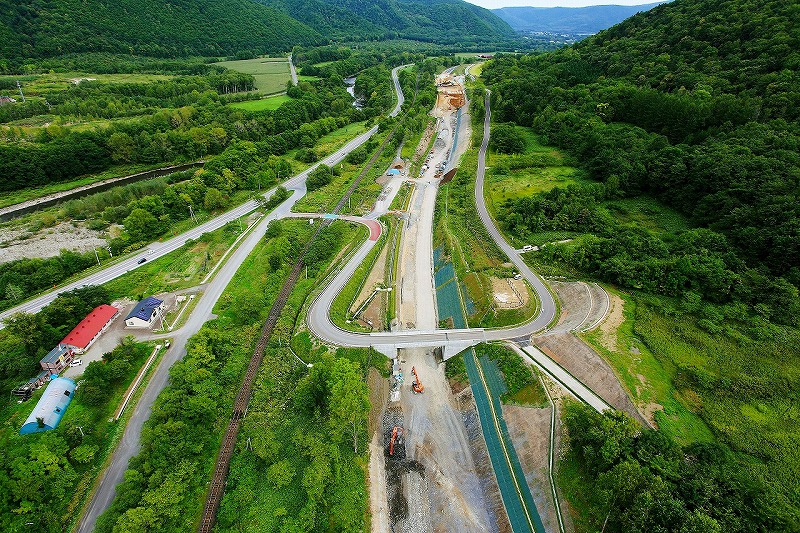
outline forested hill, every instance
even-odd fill
[[[490,11],[460,0],[255,0],[265,4],[282,9],[297,19],[307,24],[327,37],[332,39],[401,38],[440,43],[468,43],[491,42],[514,37],[513,29]]]
[[[766,271],[800,286],[800,187],[800,31],[800,4],[783,0],[678,0],[635,16],[568,49],[541,56],[499,59],[482,74],[493,88],[493,99],[500,119],[533,126],[553,142],[575,153],[594,178],[604,181],[606,194],[621,196],[652,194],[692,217],[694,223],[723,235],[749,267],[747,284],[720,280],[720,291],[729,295],[751,284],[750,290],[765,294],[767,282],[761,278]],[[746,272],[730,258],[722,263],[727,274]]]
[[[297,45],[322,44],[331,39],[366,40],[400,37],[438,43],[467,42],[492,42],[513,37],[513,30],[489,11],[459,0],[368,0],[182,0],[170,2],[151,0],[0,0],[0,59],[17,60],[87,52],[129,53],[160,57],[249,55],[286,51]]]
[[[593,34],[610,27],[637,13],[646,11],[660,4],[658,3],[631,6],[623,5],[600,5],[575,8],[563,7],[544,8],[538,7],[505,7],[491,10],[498,16],[509,24],[514,30],[522,32],[539,32],[581,34]]]
[[[293,45],[322,43],[323,39],[319,33],[278,10],[246,0],[184,0],[168,2],[157,0],[11,0],[0,0],[0,57],[8,59],[45,57],[96,51],[167,57],[194,55],[213,56],[230,55],[240,52],[265,53],[289,50]]]

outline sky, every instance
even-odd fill
[[[543,7],[583,7],[593,5],[638,5],[654,3],[659,0],[465,0],[485,8],[491,9],[503,7],[518,6]]]

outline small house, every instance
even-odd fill
[[[163,316],[165,306],[163,301],[154,297],[150,296],[137,303],[137,304],[131,312],[125,319],[126,327],[133,328],[148,328],[152,326],[159,317]]]
[[[45,357],[40,360],[40,364],[44,372],[48,372],[50,374],[59,374],[71,361],[75,353],[71,347],[61,344],[59,344],[50,351]]]

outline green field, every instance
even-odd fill
[[[5,81],[14,83],[19,80],[26,98],[39,95],[42,91],[65,90],[71,86],[84,81],[96,81],[102,83],[149,83],[171,79],[173,77],[167,75],[134,73],[124,74],[101,74],[78,72],[56,73],[51,72],[46,74],[34,74],[21,76],[5,75],[0,76],[0,82]],[[11,97],[19,98],[18,91],[9,91]]]
[[[198,240],[190,242],[181,248],[164,256],[149,262],[134,270],[105,284],[112,299],[123,297],[139,299],[145,295],[177,290],[198,285],[231,245],[241,231],[238,223],[232,222],[217,230],[203,234]]]
[[[284,95],[278,95],[257,100],[253,100],[229,104],[232,107],[249,111],[255,111],[274,110],[280,107],[284,103],[290,101],[291,97]]]
[[[216,64],[233,70],[253,75],[255,79],[255,86],[258,91],[264,94],[274,94],[285,90],[287,82],[291,80],[291,76],[287,58],[257,58],[257,59],[229,61],[221,62]]]
[[[485,194],[487,205],[492,216],[496,218],[498,210],[506,200],[548,191],[556,187],[563,187],[583,181],[582,171],[565,161],[565,157],[559,150],[541,144],[538,136],[530,128],[516,127],[525,137],[526,147],[523,154],[508,155],[491,152],[488,156]]]

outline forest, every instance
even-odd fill
[[[636,354],[647,352],[651,366],[628,391],[638,397],[640,385],[664,390],[658,433],[625,429],[626,422],[569,413],[571,454],[559,468],[571,502],[579,503],[585,530],[628,531],[797,531],[800,505],[796,493],[798,424],[792,407],[798,400],[800,250],[798,180],[800,173],[800,100],[797,46],[800,11],[784,1],[696,0],[664,4],[575,45],[546,55],[500,56],[483,69],[483,78],[492,91],[494,151],[515,154],[489,173],[513,175],[516,171],[555,164],[547,153],[527,154],[522,131],[530,128],[539,143],[559,147],[580,170],[577,178],[535,194],[515,194],[496,207],[504,228],[517,238],[568,239],[564,244],[545,246],[528,260],[554,274],[605,281],[624,298],[628,341],[636,345],[603,352],[628,384],[627,373],[643,369]],[[671,217],[680,223],[662,225],[657,218]]]
[[[501,120],[534,127],[546,140],[575,154],[593,178],[604,183],[606,196],[626,197],[648,193],[689,216],[695,224],[723,235],[747,266],[800,285],[800,246],[797,177],[800,172],[800,131],[797,120],[800,104],[797,62],[797,10],[780,0],[758,3],[696,1],[658,7],[577,45],[545,56],[500,57],[482,72],[487,84],[493,86],[493,108]],[[691,21],[708,13],[705,24],[717,23],[702,32]],[[679,26],[687,34],[677,41]]]
[[[26,2],[19,0],[3,0],[0,4],[0,73],[19,70],[20,66],[36,59],[98,52],[166,58],[180,58],[193,56],[246,58],[289,51],[294,46],[322,45],[332,41],[362,41],[400,39],[439,44],[520,46],[524,44],[507,24],[487,10],[459,0],[432,0],[408,3],[391,0],[370,3],[366,10],[362,2],[342,0],[199,0],[188,3],[167,4],[153,0],[114,0],[110,2],[62,0]]]

